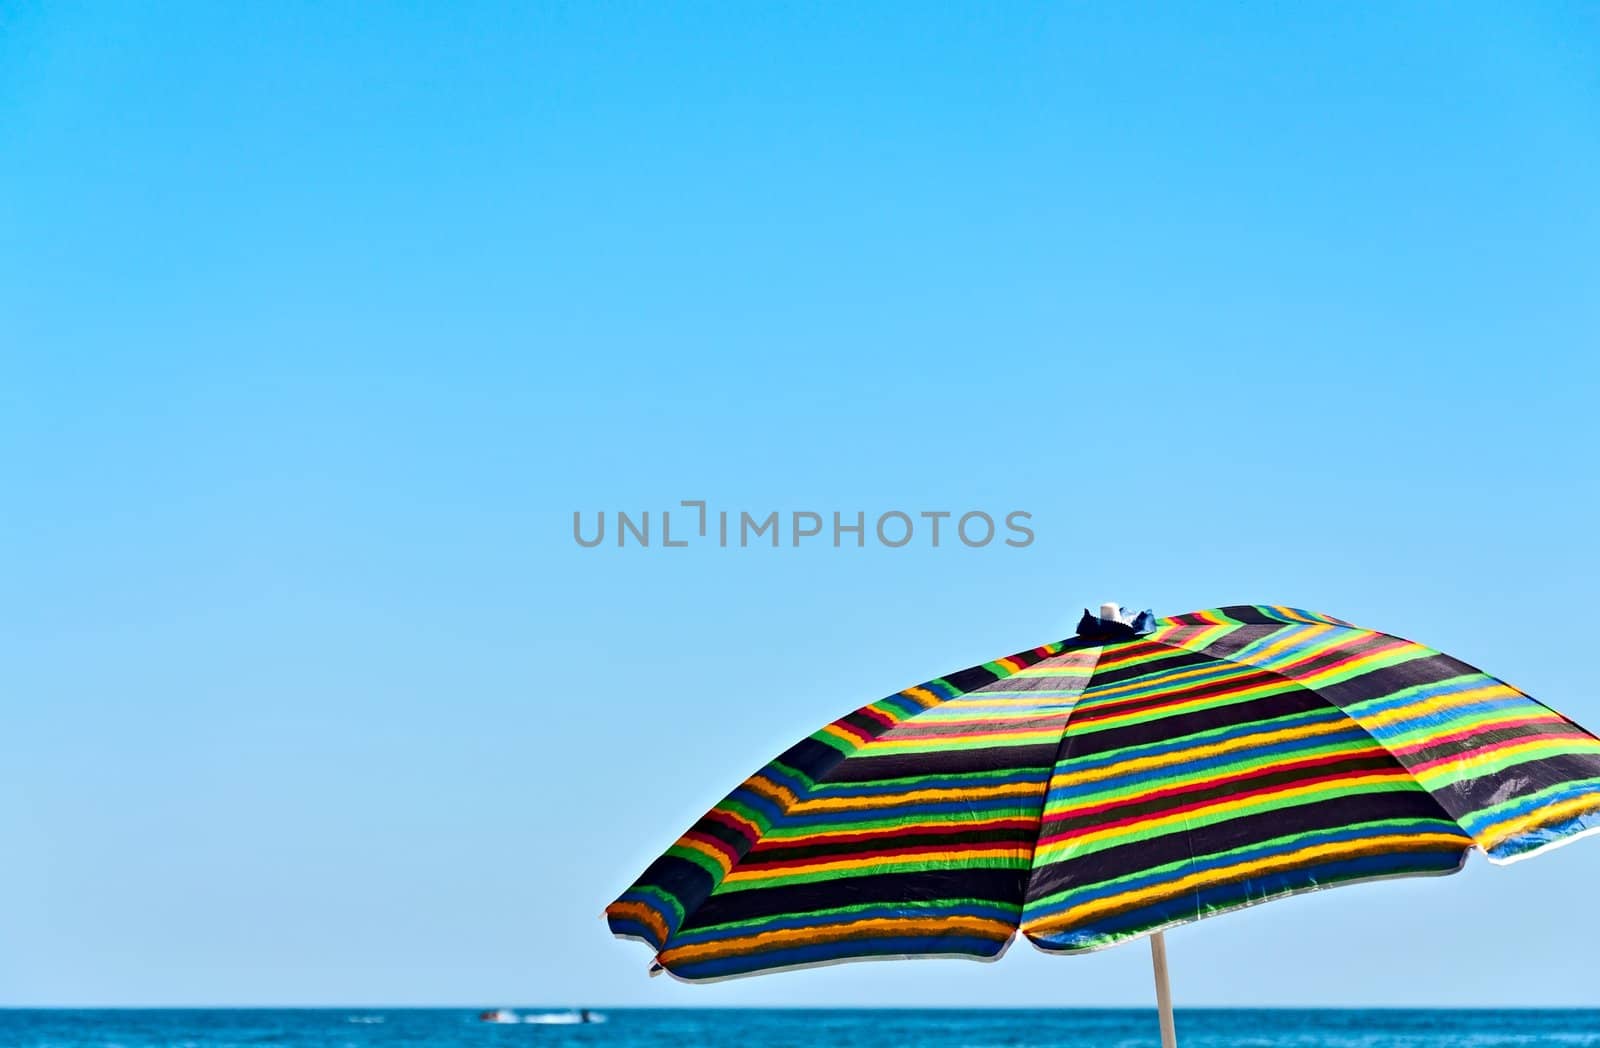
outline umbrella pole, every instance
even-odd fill
[[[1177,1048],[1175,1025],[1170,994],[1167,960],[1164,936],[1162,932],[1158,931],[1150,935],[1150,940],[1161,1035],[1162,1048]]]

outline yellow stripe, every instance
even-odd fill
[[[1455,734],[1458,730],[1475,734],[1537,726],[1561,726],[1567,723],[1560,715],[1550,711],[1541,710],[1536,712],[1510,710],[1502,716],[1475,720],[1469,725],[1464,724],[1457,728],[1452,722],[1439,725],[1425,724],[1421,727],[1408,730],[1398,730],[1383,740],[1386,746],[1396,750],[1404,749],[1419,742],[1425,743],[1441,734]]]
[[[845,743],[853,749],[858,747],[862,744],[861,737],[831,724],[821,729],[821,733],[829,735]]]
[[[791,806],[798,800],[798,796],[794,791],[787,787],[774,782],[762,776],[757,776],[745,782],[743,787],[768,799],[777,801],[784,808]]]
[[[1305,677],[1295,677],[1296,680],[1313,689],[1323,684],[1358,675],[1368,667],[1380,663],[1395,664],[1431,654],[1430,650],[1410,642],[1404,642],[1399,645],[1375,652],[1337,666],[1330,667]]]
[[[1036,797],[1044,792],[1044,782],[1011,783],[982,787],[959,787],[927,788],[898,793],[853,797],[813,797],[799,802],[790,810],[793,815],[812,814],[833,811],[852,811],[879,808],[891,809],[905,805],[936,802],[947,800],[981,800],[1007,796]],[[890,810],[885,813],[891,817],[894,811]]]
[[[1324,625],[1313,625],[1299,630],[1286,630],[1287,635],[1277,639],[1264,648],[1240,656],[1240,660],[1255,663],[1259,665],[1271,659],[1278,653],[1290,648],[1315,643],[1334,627]],[[1295,658],[1313,658],[1324,652],[1304,652]],[[1337,644],[1329,646],[1328,650],[1336,649]]]
[[[1241,676],[1260,672],[1259,668],[1242,662],[1220,662],[1160,673],[1152,678],[1139,678],[1119,684],[1095,686],[1086,691],[1081,706],[1087,712],[1104,702],[1146,692],[1154,694],[1173,688],[1183,682],[1199,677],[1212,678],[1218,682]]]
[[[1442,713],[1456,707],[1474,704],[1488,698],[1499,697],[1521,698],[1519,694],[1497,682],[1491,682],[1482,686],[1450,694],[1419,697],[1402,706],[1369,715],[1352,715],[1364,727],[1389,727],[1429,713]]]
[[[1125,826],[1110,828],[1075,836],[1067,840],[1039,846],[1036,860],[1059,855],[1090,844],[1136,834],[1143,834],[1217,814],[1223,814],[1266,805],[1275,807],[1284,805],[1304,796],[1330,792],[1336,794],[1356,791],[1366,786],[1398,782],[1411,783],[1410,777],[1401,770],[1378,772],[1327,782],[1308,784],[1249,797],[1219,800],[1199,808],[1140,820]],[[1052,814],[1046,811],[1046,819]]]
[[[883,866],[887,864],[921,864],[933,867],[943,866],[951,868],[979,865],[988,860],[1011,858],[1027,853],[1025,849],[1012,846],[961,851],[939,850],[916,851],[888,856],[875,856],[851,859],[840,859],[795,865],[786,865],[780,869],[757,870],[739,866],[727,874],[724,884],[733,884],[772,878],[824,872],[843,872]]]
[[[954,914],[949,916],[905,918],[875,918],[843,922],[834,922],[801,928],[780,929],[704,943],[678,946],[662,952],[661,959],[668,965],[778,948],[788,945],[846,941],[857,938],[895,937],[905,935],[941,936],[956,931],[991,936],[1000,942],[1010,937],[1014,928],[1004,922],[966,915]]]
[[[1109,803],[1123,805],[1140,803],[1158,791],[1203,786],[1219,777],[1235,774],[1235,769],[1224,766],[1210,766],[1146,781],[1141,792],[1088,792],[1076,793],[1071,799],[1071,805],[1062,805],[1059,800],[1050,806],[1046,815],[1053,820],[1066,820]],[[1336,755],[1342,759],[1369,758],[1385,752],[1379,744],[1370,741],[1363,746],[1337,749],[1330,753],[1311,753],[1299,750],[1274,755],[1237,771],[1252,776],[1269,774],[1308,759],[1324,760]]]
[[[678,840],[677,847],[698,852],[710,858],[727,874],[731,865],[728,856],[721,851],[693,838],[683,837]]]
[[[1455,781],[1478,777],[1473,773],[1474,769],[1507,761],[1518,763],[1539,754],[1600,753],[1600,743],[1584,737],[1564,737],[1551,740],[1533,740],[1515,745],[1491,749],[1488,753],[1458,757],[1436,767],[1415,773],[1422,784]]]
[[[1556,821],[1571,818],[1595,811],[1600,805],[1600,790],[1536,809],[1531,812],[1493,824],[1483,830],[1478,836],[1479,843],[1487,850],[1529,830]]]
[[[1406,835],[1385,835],[1353,841],[1335,842],[1305,847],[1283,855],[1251,860],[1186,875],[1171,881],[1110,896],[1072,907],[1060,913],[1023,922],[1022,930],[1026,932],[1058,932],[1079,926],[1098,917],[1184,894],[1199,889],[1292,869],[1346,856],[1384,851],[1420,851],[1438,848],[1465,848],[1465,838],[1443,833],[1423,833]]]
[[[1099,731],[1132,723],[1175,716],[1200,709],[1206,709],[1239,702],[1269,694],[1275,694],[1293,686],[1293,682],[1275,679],[1255,686],[1219,695],[1211,695],[1157,707],[1145,707],[1122,714],[1115,714],[1088,719],[1091,711],[1083,711],[1084,719],[1072,722],[1083,726],[1087,730]]]
[[[1193,646],[1191,650],[1204,648],[1228,635],[1239,627],[1232,625],[1216,625],[1201,630],[1192,637],[1188,638],[1189,643],[1182,646],[1187,647]]]
[[[747,830],[753,839],[759,837],[764,831],[755,821],[742,815],[737,812],[723,808],[720,806],[712,811],[722,818],[731,820],[738,823]]]
[[[1058,771],[1051,783],[1052,791],[1128,774],[1145,771],[1243,750],[1268,747],[1281,742],[1300,740],[1350,730],[1343,718],[1297,727],[1247,735],[1217,743],[1131,760],[1121,761],[1099,768],[1076,771],[1064,774]],[[1057,768],[1069,767],[1065,762]]]
[[[951,748],[955,745],[990,743],[996,746],[1019,746],[1058,741],[1061,735],[1060,727],[1041,731],[1008,733],[982,732],[926,736],[894,737],[882,736],[862,746],[853,756],[864,757],[885,753],[930,752]]]

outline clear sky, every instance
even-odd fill
[[[848,709],[943,672],[1068,634],[1082,606],[1113,598],[1163,614],[1245,600],[1309,606],[1443,647],[1600,726],[1587,614],[1600,578],[1595,462],[1600,394],[1600,17],[1590,5],[926,5],[43,4],[24,0],[0,19],[0,1003],[1146,1004],[1149,956],[1141,945],[1086,957],[855,965],[698,988],[645,977],[646,951],[608,938],[600,909],[688,823],[770,755]],[[1201,923],[1169,935],[1177,1003],[1597,1003],[1599,840],[1507,869],[1327,892]],[[580,549],[572,511],[659,510],[696,497],[730,509],[1031,512],[1036,542],[1007,547]]]

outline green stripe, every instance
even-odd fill
[[[1131,711],[1126,714],[1108,713],[1108,718],[1116,718],[1116,722],[1104,725],[1096,724],[1078,724],[1081,730],[1073,732],[1076,720],[1069,720],[1068,733],[1084,736],[1100,731],[1119,729],[1179,715],[1167,707]],[[1297,690],[1306,690],[1303,685],[1286,679],[1281,683],[1263,684],[1260,690],[1254,689],[1242,694],[1218,697],[1202,697],[1196,700],[1205,704],[1197,708],[1212,710],[1281,695]]]
[[[1381,793],[1415,792],[1417,785],[1408,779],[1389,782],[1360,784],[1333,783],[1294,797],[1272,795],[1236,808],[1190,815],[1175,826],[1136,828],[1096,841],[1076,841],[1065,844],[1066,852],[1059,857],[1047,860],[1046,866],[1134,842],[1154,839],[1168,834],[1185,832],[1265,812],[1299,807],[1339,797]]]
[[[1168,875],[1174,880],[1185,875],[1192,859],[1184,859],[1136,871],[1111,879],[1066,889],[1029,901],[1024,913],[1038,907],[1053,906],[1092,892],[1097,893],[1155,875]],[[1347,828],[1372,829],[1372,836],[1404,831],[1461,833],[1453,823],[1435,819],[1411,818],[1397,818],[1350,824]],[[1252,842],[1242,846],[1196,857],[1227,860],[1264,847],[1271,847],[1284,854],[1294,851],[1305,839],[1328,833],[1328,829],[1315,829]],[[1462,847],[1469,847],[1469,842],[1463,838]]]
[[[929,821],[929,816],[902,813],[894,815],[894,807],[888,807],[883,818],[862,821],[845,819],[835,822],[809,822],[804,825],[776,825],[766,835],[766,839],[792,841],[831,834],[897,828]],[[1000,806],[986,810],[979,816],[968,815],[965,819],[949,816],[934,816],[960,826],[1018,817],[1036,818],[1038,813],[1038,797],[1015,798],[1019,803],[1010,810]]]
[[[869,866],[837,871],[817,871],[808,873],[778,874],[747,881],[721,882],[713,894],[721,894],[787,885],[817,883],[892,873],[913,873],[936,869],[1010,869],[1025,871],[1030,866],[1027,856],[963,860],[955,859],[902,861],[873,863]]]
[[[1179,775],[1167,767],[1146,775],[1143,780],[1117,788],[1094,791],[1074,792],[1072,799],[1074,806],[1083,803],[1098,803],[1146,794],[1153,790],[1202,784],[1240,772],[1281,762],[1286,763],[1342,753],[1355,753],[1359,751],[1348,739],[1283,753],[1247,755],[1227,764],[1214,765]],[[1048,819],[1054,810],[1047,804],[1045,814]],[[1368,746],[1386,753],[1381,746],[1372,743]]]
[[[768,925],[774,921],[805,917],[815,918],[818,924],[828,923],[873,909],[881,909],[888,905],[912,913],[924,911],[945,911],[979,907],[991,909],[1012,909],[1019,917],[1022,908],[993,900],[970,898],[950,898],[929,900],[897,900],[890,904],[878,902],[809,910],[788,911],[750,919],[700,926],[693,929],[694,934],[725,931],[735,933]]]
[[[991,771],[952,773],[940,773],[852,782],[820,782],[807,799],[815,799],[827,796],[834,792],[842,792],[855,788],[874,786],[891,786],[904,785],[913,788],[916,784],[936,780],[957,780],[964,784],[982,785],[985,780],[1001,778],[1014,775],[1024,768],[1001,768]]]

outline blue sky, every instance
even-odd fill
[[[124,5],[19,3],[0,15],[0,767],[0,1003],[1146,1004],[1150,985],[1143,946],[1078,958],[849,966],[700,988],[646,979],[644,950],[608,939],[599,911],[681,829],[769,755],[845,710],[945,671],[1067,634],[1082,606],[1110,598],[1165,613],[1255,599],[1313,607],[1447,649],[1600,726],[1584,616],[1597,585],[1600,281],[1600,18],[1584,5],[1230,5],[1224,9],[1032,5]],[[1169,935],[1178,1004],[1599,1003],[1591,975],[1600,844],[1582,844],[1510,869],[1328,892],[1201,923]],[[1038,538],[1029,548],[580,549],[570,537],[573,510],[658,510],[695,497],[733,509],[1030,511]]]

